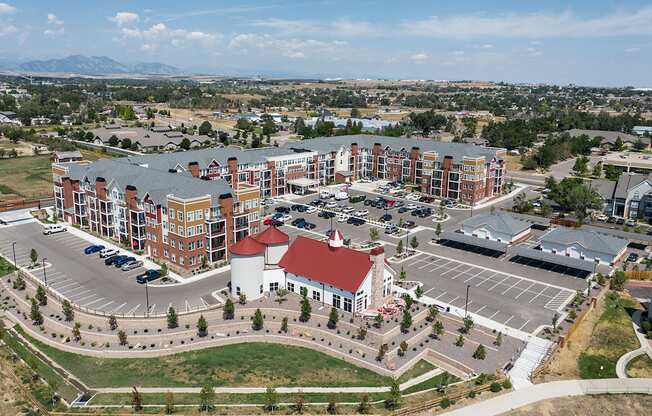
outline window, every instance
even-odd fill
[[[191,226],[187,228],[187,236],[190,237],[194,236],[194,227]]]
[[[198,240],[197,241],[197,248],[200,249],[204,247],[204,240],[202,239]]]
[[[176,225],[174,223],[170,223],[170,231],[174,233],[176,233]]]
[[[181,211],[177,211],[177,217],[178,221],[183,221],[183,212]]]
[[[287,285],[287,290],[291,292],[294,292],[294,283],[288,282]]]
[[[341,296],[339,295],[333,294],[333,307],[340,309],[341,307]]]
[[[170,240],[170,245],[174,248],[176,248],[176,241],[173,239]]]
[[[259,293],[262,294],[263,292],[263,285],[261,284],[259,288]]]
[[[194,250],[195,248],[195,242],[192,241],[188,243],[188,250]]]
[[[179,259],[179,263],[180,265],[184,265],[185,261],[184,257],[182,256],[180,256]]]
[[[204,230],[203,229],[203,224],[200,224],[196,226],[196,234],[198,235],[203,234]]]
[[[279,287],[279,283],[277,282],[272,282],[269,284],[269,288],[270,292],[272,292],[277,291]]]
[[[195,219],[198,220],[202,220],[203,218],[202,210],[200,209],[195,211]]]
[[[236,287],[236,295],[240,296],[239,295],[241,294],[241,290],[240,287]]]
[[[180,250],[184,250],[184,245],[183,241],[179,241],[178,244],[178,249]]]
[[[312,299],[316,301],[321,301],[321,293],[319,291],[313,290],[312,293]]]
[[[344,298],[344,310],[347,312],[352,312],[352,300],[349,298]]]
[[[194,221],[194,211],[188,211],[187,214],[187,221]]]
[[[185,231],[184,227],[180,226],[179,226],[177,230],[177,234],[181,236],[185,236]]]
[[[174,208],[170,208],[169,211],[171,219],[172,218],[176,217],[175,216],[175,212]]]

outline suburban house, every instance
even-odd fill
[[[73,151],[55,151],[53,154],[52,159],[54,163],[78,162],[83,160],[83,156],[79,150],[75,150]]]
[[[89,131],[94,135],[93,143],[101,145],[111,145],[112,138],[117,139],[117,146],[124,145],[123,140],[128,139],[131,145],[137,149],[146,152],[172,151],[179,150],[184,139],[188,140],[189,148],[198,148],[207,142],[212,143],[216,141],[212,138],[207,136],[197,135],[188,135],[178,131],[173,130],[168,127],[153,127],[150,129],[139,127],[124,127],[113,125],[107,125],[107,126]]]
[[[482,239],[511,244],[526,239],[531,233],[531,223],[516,218],[508,214],[500,213],[490,213],[474,216],[467,219],[462,222],[461,232],[466,235]]]
[[[602,197],[605,202],[604,209],[605,214],[618,217],[636,219],[647,219],[652,218],[652,174],[622,173],[616,182],[603,180],[591,182]]]
[[[247,299],[257,299],[263,296],[265,292],[273,292],[282,288],[297,294],[305,293],[308,298],[350,313],[361,313],[374,310],[382,306],[391,295],[394,271],[386,265],[383,246],[377,247],[368,252],[359,251],[343,246],[343,235],[338,230],[333,230],[326,241],[299,236],[290,244],[288,236],[273,226],[259,234],[245,238],[231,248],[231,289],[235,295],[245,295]]]
[[[584,135],[588,136],[591,139],[600,138],[600,147],[616,150],[619,149],[612,149],[619,137],[623,143],[623,147],[628,149],[633,147],[636,142],[640,140],[639,137],[631,134],[615,131],[579,129],[572,129],[565,131],[572,137],[576,137]],[[647,149],[650,147],[650,142],[643,141]]]
[[[542,236],[539,241],[541,250],[544,252],[603,264],[612,265],[616,264],[625,254],[628,244],[627,240],[589,230],[562,228],[555,228]]]
[[[15,112],[9,111],[0,111],[0,124],[11,124],[19,126],[23,124],[17,119],[17,116]]]
[[[652,126],[634,126],[632,129],[632,133],[637,135],[640,136],[648,135],[652,135]]]

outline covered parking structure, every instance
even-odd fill
[[[304,195],[311,192],[315,191],[319,184],[317,180],[310,179],[308,178],[302,177],[300,178],[293,179],[286,181],[290,189],[289,189],[291,193]]]
[[[546,270],[581,278],[586,278],[595,272],[598,266],[597,262],[588,261],[567,256],[549,253],[544,251],[523,246],[519,246],[510,252],[511,256],[510,261],[521,264]]]
[[[504,254],[507,250],[508,244],[506,243],[480,238],[456,232],[446,231],[441,234],[440,240],[440,244],[450,247],[497,258]]]

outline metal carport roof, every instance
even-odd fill
[[[554,254],[535,249],[530,248],[523,246],[519,246],[510,251],[510,254],[550,263],[589,272],[593,272],[596,266],[595,262],[575,258],[562,255]]]
[[[496,251],[502,252],[506,252],[508,244],[487,239],[484,239],[460,233],[447,231],[441,234],[441,239],[480,247]]]

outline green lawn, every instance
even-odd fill
[[[0,258],[0,277],[4,276],[10,273],[14,270],[14,267],[12,263],[1,257]]]
[[[627,373],[629,377],[636,378],[652,378],[652,360],[647,354],[643,354],[633,359],[628,363],[627,368]]]
[[[435,388],[443,384],[444,381],[447,377],[447,385],[460,381],[459,378],[451,374],[445,372],[435,376],[427,380],[413,386],[403,391],[403,395],[404,394],[414,393],[419,391],[424,390]]]
[[[49,154],[39,156],[28,156],[9,159],[3,159],[0,163],[0,192],[7,193],[16,193],[27,198],[45,198],[51,196],[53,191],[52,186],[51,163]]]
[[[44,344],[34,339],[30,339],[38,348],[56,362],[93,387],[121,387],[134,385],[158,387],[191,386],[200,386],[210,382],[214,386],[380,386],[391,384],[389,378],[311,349],[267,343],[247,343],[211,348],[155,358],[143,358],[103,359],[84,356],[59,350]]]
[[[582,353],[578,359],[578,366],[581,377],[585,379],[602,378],[616,378],[616,373],[615,369],[617,360],[624,354],[640,347],[631,322],[631,314],[636,306],[634,301],[622,297],[614,292],[608,294],[605,298],[605,309],[593,331],[589,346],[586,351]]]
[[[417,377],[430,371],[435,369],[436,367],[432,364],[424,360],[420,360],[411,368],[401,375],[398,379],[399,385],[413,378]]]

